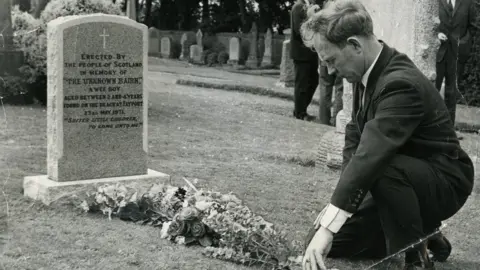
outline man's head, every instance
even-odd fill
[[[338,0],[327,2],[322,10],[314,14],[302,25],[301,30],[302,37],[306,46],[315,49],[319,56],[320,60],[326,64],[330,73],[335,73],[351,82],[359,82],[371,63],[375,57],[373,45],[378,42],[373,33],[373,23],[369,14],[363,5],[357,0]]]

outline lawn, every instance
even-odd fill
[[[317,146],[323,134],[331,128],[313,123],[298,121],[290,117],[292,104],[288,101],[242,93],[151,83],[149,119],[149,167],[171,175],[173,183],[184,185],[182,177],[199,178],[197,187],[224,192],[234,192],[256,213],[287,230],[293,239],[302,240],[319,211],[328,200],[338,177],[336,173],[314,166]],[[104,216],[82,214],[65,205],[44,206],[22,197],[22,179],[26,175],[46,174],[46,111],[41,107],[10,107],[5,108],[6,119],[0,113],[0,150],[2,154],[0,175],[8,198],[9,220],[8,226],[9,240],[0,261],[4,269],[233,269],[254,269],[203,257],[200,248],[177,246],[159,238],[160,229],[140,226],[117,220],[110,221]],[[460,213],[447,222],[446,233],[455,247],[449,263],[437,264],[438,269],[480,269],[480,259],[478,255],[480,220],[478,199],[472,196]],[[341,269],[363,269],[373,262],[353,262],[328,260],[327,265]],[[470,151],[474,150],[478,136],[466,134],[463,142]],[[313,115],[317,108],[312,108]]]

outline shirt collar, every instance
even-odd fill
[[[381,53],[383,49],[383,45],[382,43],[382,48],[378,54],[377,55],[375,59],[366,72],[363,76],[361,81],[364,87],[368,86],[367,85],[368,79],[371,72],[377,61],[378,60]]]

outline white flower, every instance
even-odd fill
[[[201,201],[197,201],[199,202],[196,202],[195,206],[198,210],[203,211],[205,211],[210,208],[213,204],[213,202]]]
[[[164,222],[162,226],[161,232],[160,233],[160,237],[161,239],[165,239],[169,236],[168,234],[168,230],[171,223],[171,221],[167,221],[169,222]]]

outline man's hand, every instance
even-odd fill
[[[445,34],[440,32],[439,34],[438,32],[438,39],[440,39],[442,41],[446,41],[448,39],[446,35]]]
[[[310,18],[312,16],[321,9],[319,5],[315,4],[315,5],[310,6],[307,11],[307,18]]]
[[[333,233],[324,227],[320,227],[317,231],[315,235],[312,239],[305,253],[303,260],[303,270],[327,270],[324,262],[324,258],[326,257],[330,250],[332,245],[333,237]]]

